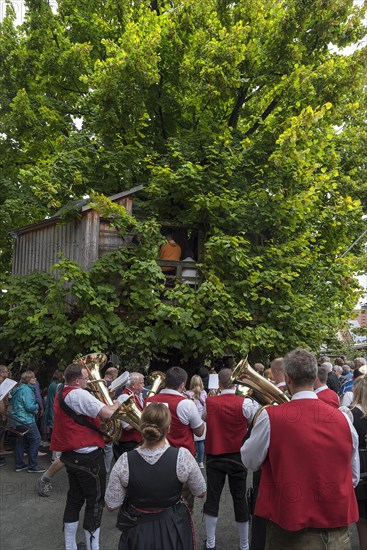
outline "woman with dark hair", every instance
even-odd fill
[[[206,483],[194,458],[187,449],[170,447],[166,439],[171,421],[170,411],[164,403],[153,402],[146,406],[141,417],[142,444],[137,448],[121,456],[113,467],[105,497],[105,501],[109,512],[122,506],[118,516],[117,525],[122,532],[118,550],[194,550],[195,542],[190,513],[185,502],[181,499],[182,485],[186,482],[194,496],[204,497],[206,489]]]
[[[359,451],[361,479],[355,490],[359,512],[359,518],[356,523],[357,527],[360,545],[361,550],[367,548],[367,459],[366,437],[367,431],[367,375],[362,375],[355,379],[353,391],[353,400],[350,407],[353,415],[353,423],[359,438]]]

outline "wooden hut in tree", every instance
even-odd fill
[[[64,207],[53,216],[40,222],[14,230],[10,233],[14,239],[12,275],[26,275],[36,271],[50,272],[52,266],[56,264],[61,253],[84,269],[89,269],[93,263],[106,253],[129,244],[133,236],[129,235],[123,236],[110,224],[110,220],[103,217],[89,206],[91,199],[82,199],[71,204],[72,210],[79,212],[79,216],[74,216],[72,220],[68,221],[63,216]],[[142,184],[131,189],[109,197],[111,201],[125,207],[127,213],[132,214],[133,210],[133,196],[144,188]]]

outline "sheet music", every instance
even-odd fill
[[[108,391],[114,391],[120,387],[127,384],[129,381],[129,373],[130,372],[126,371],[118,377],[112,382],[108,389],[110,390]]]
[[[218,389],[219,387],[218,378],[218,374],[209,374],[208,388],[209,390],[214,389]]]
[[[10,392],[13,387],[17,385],[17,382],[11,379],[7,378],[0,384],[0,401],[4,399],[9,392]]]

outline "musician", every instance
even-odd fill
[[[141,441],[141,433],[126,422],[123,422],[123,427],[119,441],[113,444],[113,453],[116,462],[122,453],[130,451],[137,447]],[[144,400],[142,392],[144,385],[144,376],[140,373],[134,372],[129,374],[129,381],[122,393],[118,398],[118,402],[122,403],[132,395],[134,396],[135,403],[138,409],[142,412],[144,405]]]
[[[105,443],[104,451],[105,455],[104,461],[105,461],[106,474],[109,475],[111,468],[111,464],[113,456],[113,444],[111,441]],[[112,366],[106,369],[103,379],[105,380],[106,385],[107,389],[118,376],[118,369]],[[115,395],[112,391],[111,396]]]
[[[141,419],[143,442],[138,448],[122,455],[113,468],[106,493],[106,504],[110,511],[119,508],[123,502],[125,505],[119,514],[117,525],[122,531],[118,550],[193,550],[195,546],[190,515],[186,505],[180,499],[183,483],[187,483],[194,494],[199,497],[204,497],[206,488],[205,481],[195,460],[187,449],[170,447],[165,440],[170,425],[171,415],[168,407],[161,403],[152,403],[144,409]],[[128,501],[124,503],[128,493]]]
[[[117,401],[113,406],[106,405],[91,394],[86,389],[89,378],[88,370],[78,363],[73,363],[66,368],[64,373],[65,385],[61,387],[55,399],[54,406],[54,424],[51,441],[51,449],[62,452],[60,460],[65,464],[69,480],[69,487],[63,520],[64,526],[65,546],[66,550],[77,550],[76,537],[80,511],[84,503],[86,504],[83,526],[85,533],[87,548],[91,550],[99,550],[99,538],[101,518],[103,509],[106,478],[106,473],[103,454],[104,442],[100,419],[105,420],[109,419],[120,405]]]
[[[148,398],[145,403],[154,402],[160,402],[167,403],[172,416],[172,423],[170,431],[167,435],[169,443],[174,447],[184,447],[188,449],[194,457],[196,453],[196,449],[193,437],[194,434],[200,437],[204,431],[204,424],[193,401],[182,394],[185,388],[188,376],[186,371],[179,367],[172,367],[166,372],[165,387],[160,393]]]
[[[242,461],[247,468],[256,471],[263,465],[259,491],[255,511],[258,516],[267,518],[266,550],[278,550],[318,548],[346,550],[350,548],[348,525],[358,520],[358,510],[353,487],[357,485],[359,477],[358,437],[348,418],[340,411],[335,409],[318,399],[313,389],[317,373],[317,361],[311,353],[302,349],[296,349],[284,357],[286,383],[293,398],[290,402],[266,408],[260,414],[249,438],[241,448]],[[333,465],[332,479],[329,474],[330,463]]]
[[[109,387],[114,380],[118,377],[118,369],[115,367],[110,367],[108,368],[107,368],[104,375],[104,379],[106,382],[107,387]]]
[[[206,543],[204,548],[215,548],[216,532],[220,499],[226,476],[228,476],[229,487],[233,501],[236,522],[240,540],[240,550],[248,550],[248,515],[246,499],[246,482],[247,472],[242,463],[240,453],[240,449],[248,428],[248,424],[252,419],[255,413],[261,407],[255,401],[235,395],[235,385],[229,385],[233,370],[226,368],[219,372],[218,381],[221,394],[207,398],[203,418],[207,423],[206,447],[207,497],[204,507],[204,517],[206,533]]]
[[[337,394],[327,386],[327,382],[328,374],[327,370],[323,367],[319,367],[317,376],[315,382],[314,386],[317,397],[326,403],[335,408],[339,408],[340,404],[339,398]]]
[[[284,392],[286,389],[286,385],[284,371],[284,366],[283,357],[278,357],[273,360],[270,364],[270,368],[273,380],[275,384],[280,390]]]

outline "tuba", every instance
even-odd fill
[[[230,386],[237,384],[236,394],[245,397],[251,397],[261,405],[262,407],[277,404],[285,403],[290,401],[289,397],[273,384],[261,376],[250,366],[246,357],[239,362],[235,368],[228,384]]]
[[[147,396],[148,398],[153,396],[157,394],[159,390],[163,385],[166,377],[164,372],[159,371],[154,371],[150,374],[151,388],[149,391]]]
[[[107,356],[102,353],[91,353],[80,358],[78,361],[88,372],[90,380],[89,380],[88,384],[96,398],[98,399],[106,405],[113,407],[114,403],[109,393],[106,383],[106,381],[101,378],[100,369],[103,367],[107,360]],[[118,417],[119,409],[108,419],[101,421],[102,426],[102,430],[105,434],[106,440],[117,441],[120,437],[122,426],[121,421]]]
[[[120,406],[117,412],[120,419],[126,422],[134,428],[139,431],[140,431],[141,416],[142,412],[137,406],[136,404],[134,395],[130,395]]]

